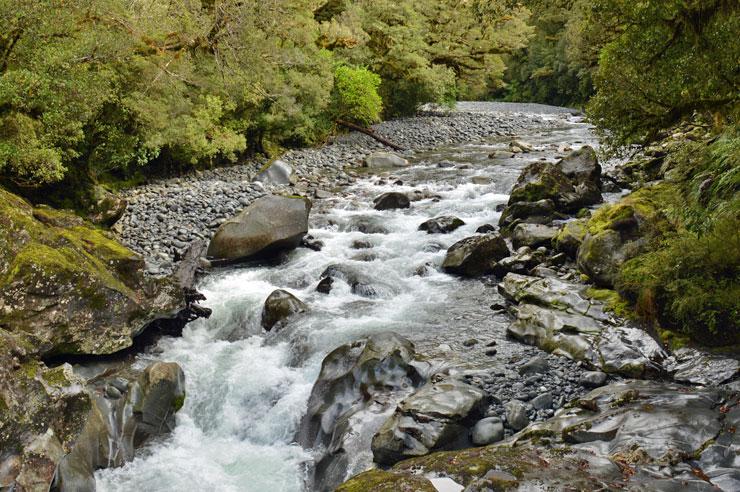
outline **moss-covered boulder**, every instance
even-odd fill
[[[92,226],[73,214],[44,207],[34,207],[20,198],[0,188],[0,327],[25,339],[34,353],[43,356],[70,354],[109,354],[131,346],[134,338],[153,320],[164,317],[174,317],[186,306],[182,290],[174,281],[149,279],[144,274],[145,263],[141,257],[119,243],[109,234]]]
[[[661,184],[632,193],[615,204],[602,207],[590,218],[586,226],[586,233],[577,254],[577,265],[585,273],[599,286],[612,288],[617,278],[620,268],[624,262],[640,254],[648,249],[667,232],[673,227],[666,217],[663,208],[668,201],[674,199],[675,190],[671,185]]]
[[[572,258],[576,258],[578,250],[584,239],[587,233],[587,220],[583,219],[578,219],[567,222],[563,225],[553,241],[553,245],[557,251],[565,253]]]

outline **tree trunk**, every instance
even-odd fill
[[[401,151],[407,150],[406,149],[388,140],[381,136],[376,134],[371,128],[366,128],[344,120],[337,120],[336,123],[341,126],[357,131],[369,136],[385,145],[394,149],[394,150]]]

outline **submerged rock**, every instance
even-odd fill
[[[453,216],[441,216],[426,221],[420,225],[418,229],[421,231],[425,231],[429,234],[447,234],[466,224],[465,222],[458,218]]]
[[[467,427],[481,417],[487,401],[486,395],[482,390],[457,380],[451,379],[427,385],[400,403],[395,412],[383,425],[372,440],[372,448],[374,459],[378,464],[389,465],[408,457],[424,455],[434,450],[467,446]]]
[[[299,198],[269,195],[256,200],[248,206],[237,216],[220,225],[209,245],[207,255],[214,258],[233,261],[273,255],[280,252],[296,248],[308,231],[308,218],[312,203],[304,198]]]
[[[473,277],[483,275],[492,272],[492,265],[497,261],[509,256],[509,251],[503,238],[498,234],[490,234],[468,237],[452,245],[448,250],[442,265],[443,269],[448,272]]]
[[[307,305],[289,292],[279,289],[272,292],[265,301],[261,316],[261,325],[268,331],[272,330],[275,326],[284,322],[293,315],[307,311],[308,309]]]
[[[376,281],[353,266],[344,264],[332,264],[327,267],[321,275],[322,279],[329,278],[338,279],[345,282],[350,286],[352,293],[364,297],[377,297],[391,294],[396,291],[392,286]]]

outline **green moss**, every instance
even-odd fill
[[[337,488],[335,492],[436,492],[435,488],[430,481],[423,477],[409,474],[401,474],[375,469],[360,474],[352,478]]]
[[[585,291],[585,295],[590,298],[603,302],[605,309],[612,312],[619,317],[630,319],[635,317],[635,313],[631,308],[630,302],[622,297],[618,292],[610,289],[601,289],[594,287],[590,287]]]
[[[41,376],[47,383],[53,386],[62,387],[68,386],[72,383],[67,379],[63,365],[55,368],[44,371]]]
[[[183,394],[175,399],[173,403],[173,408],[175,412],[179,411],[184,405],[186,397],[186,393],[184,391]]]

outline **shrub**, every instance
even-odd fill
[[[378,75],[363,67],[354,67],[346,65],[340,65],[335,68],[334,79],[334,89],[332,95],[334,110],[337,119],[348,120],[358,124],[367,125],[379,121],[383,107],[382,100],[378,92],[381,80]]]

